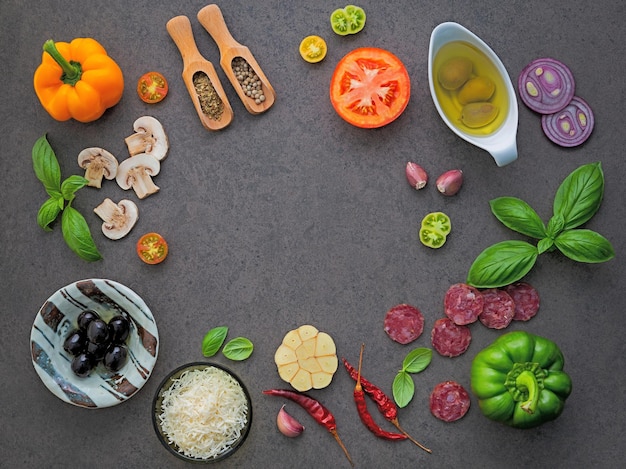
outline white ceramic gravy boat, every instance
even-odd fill
[[[446,22],[436,26],[431,35],[429,47],[428,69],[430,92],[435,105],[443,121],[460,137],[472,144],[489,152],[499,167],[509,164],[518,158],[516,138],[518,123],[518,108],[515,92],[507,71],[500,59],[487,44],[469,30],[454,22]],[[481,51],[490,59],[501,75],[506,86],[507,95],[509,99],[508,114],[499,128],[489,135],[483,136],[472,135],[464,132],[454,125],[448,118],[443,111],[437,97],[434,86],[433,66],[435,57],[443,45],[455,41],[462,41],[474,46]]]

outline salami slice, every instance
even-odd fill
[[[460,419],[466,414],[470,406],[471,401],[468,392],[458,383],[454,381],[446,381],[436,385],[430,395],[430,411],[435,417],[446,422],[452,422]]]
[[[515,303],[511,296],[505,290],[493,288],[482,291],[484,302],[484,306],[483,311],[479,317],[480,322],[486,326],[493,329],[505,329],[511,322],[515,313]]]
[[[479,290],[467,284],[459,283],[451,286],[447,291],[444,298],[444,310],[446,315],[458,325],[466,325],[475,322],[483,310],[483,298]]]
[[[527,321],[537,314],[540,304],[540,298],[536,289],[528,283],[523,282],[519,282],[506,286],[504,289],[512,298],[515,303],[515,314],[512,320]]]
[[[449,318],[442,318],[435,321],[431,335],[431,342],[436,351],[441,355],[449,357],[455,357],[464,353],[469,347],[471,340],[471,332],[469,326],[460,326],[456,324]]]
[[[422,314],[416,307],[406,304],[400,304],[390,309],[386,314],[384,321],[384,330],[391,339],[401,344],[407,344],[417,339],[422,334],[424,326],[424,318]]]

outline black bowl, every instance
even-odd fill
[[[240,378],[229,369],[220,364],[207,362],[193,362],[177,368],[164,378],[158,387],[153,400],[152,413],[153,426],[159,439],[165,448],[171,453],[177,457],[187,462],[206,463],[218,462],[227,458],[237,451],[243,444],[248,436],[252,420],[252,407],[250,395],[246,387]],[[159,417],[162,411],[163,392],[171,387],[174,380],[178,379],[183,373],[187,371],[206,368],[215,368],[223,371],[232,376],[240,385],[245,395],[248,409],[246,422],[239,437],[231,446],[228,450],[214,457],[208,458],[199,458],[186,455],[181,450],[175,443],[170,443],[167,436],[162,428]]]

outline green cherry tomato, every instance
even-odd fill
[[[334,10],[330,17],[331,27],[336,34],[343,36],[349,34],[348,18],[343,8]]]
[[[349,34],[353,34],[357,33],[363,29],[365,24],[366,18],[365,11],[360,7],[353,5],[347,5],[346,7],[337,9],[331,14],[330,19],[331,27],[336,34],[344,36]]]
[[[348,19],[349,33],[351,34],[355,34],[359,32],[364,28],[366,19],[366,15],[364,10],[360,7],[353,5],[347,5],[344,10]]]
[[[419,236],[420,240],[424,245],[435,249],[439,248],[445,244],[447,236],[451,231],[451,222],[449,217],[442,212],[434,212],[426,215],[422,221]]]

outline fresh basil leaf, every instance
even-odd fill
[[[604,178],[601,164],[598,162],[581,166],[572,172],[562,183],[558,189],[555,196],[553,209],[554,213],[562,215],[564,219],[564,224],[563,229],[567,230],[581,225],[587,221],[596,213],[600,206],[602,200],[604,188]]]
[[[491,210],[496,217],[507,227],[512,230],[533,238],[540,239],[546,236],[546,230],[543,222],[533,208],[522,200],[514,197],[500,197],[490,201]]]
[[[58,201],[51,197],[44,202],[40,208],[38,212],[37,218],[37,222],[40,227],[46,231],[52,231],[49,225],[54,222],[61,211]]]
[[[467,283],[479,288],[495,288],[507,285],[519,280],[531,270],[535,263],[538,255],[538,248],[524,241],[511,240],[498,243],[486,248],[475,260],[468,271]]]
[[[228,327],[224,326],[220,326],[212,329],[206,334],[203,340],[202,345],[202,352],[205,357],[210,357],[216,354],[219,350],[224,342],[228,332]]]
[[[613,258],[615,254],[613,247],[607,239],[598,233],[594,231],[586,229],[575,229],[566,231],[560,234],[555,240],[556,247],[566,256],[571,259],[579,262],[592,263],[599,263],[607,261]]]
[[[253,350],[253,346],[252,342],[248,339],[243,337],[238,337],[230,341],[224,346],[223,353],[225,357],[231,360],[238,361],[245,360],[252,354]]]
[[[398,407],[403,408],[411,401],[414,395],[414,383],[410,374],[405,371],[400,371],[395,377],[393,382],[392,389],[394,399]]]
[[[409,373],[418,373],[424,370],[430,363],[432,359],[432,350],[427,348],[418,348],[411,351],[404,359],[402,367],[402,371]]]
[[[547,236],[554,239],[557,235],[563,231],[564,223],[564,217],[560,214],[556,214],[549,220],[546,232],[547,230]]]
[[[37,177],[42,183],[46,191],[50,197],[55,198],[61,195],[60,187],[61,173],[59,164],[55,154],[47,139],[45,134],[35,142],[32,151],[32,159],[34,171]]]
[[[554,250],[554,239],[552,238],[544,238],[539,241],[537,246],[538,252],[538,254],[541,254],[545,252]]]
[[[73,200],[77,191],[88,184],[89,181],[85,178],[81,176],[75,175],[71,175],[62,182],[61,187],[61,192],[65,200],[69,201]]]
[[[78,255],[83,259],[87,261],[96,261],[102,258],[94,242],[86,221],[82,215],[75,209],[71,206],[67,206],[63,211],[61,220],[63,236],[68,246]]]

